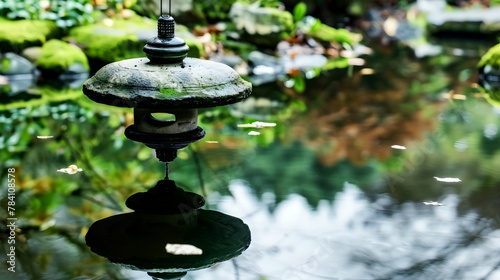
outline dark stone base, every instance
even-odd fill
[[[237,256],[249,247],[251,239],[249,227],[239,219],[216,211],[204,210],[198,210],[197,223],[186,228],[173,226],[165,223],[146,223],[135,213],[130,213],[113,216],[95,222],[90,228],[86,236],[86,242],[93,252],[107,258],[111,261],[131,269],[147,272],[160,279],[162,275],[166,277],[171,274],[175,276],[190,271],[209,267]],[[203,251],[201,255],[174,255],[166,252],[166,243],[187,244],[195,246]]]

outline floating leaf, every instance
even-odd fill
[[[238,127],[247,128],[257,128],[272,127],[276,126],[276,123],[269,123],[257,121],[250,124],[241,124],[237,125]]]
[[[438,202],[433,201],[429,201],[427,202],[422,202],[426,205],[435,206],[443,206],[445,205]]]
[[[446,182],[460,182],[462,181],[458,178],[446,177],[442,178],[438,177],[434,177],[437,181]]]
[[[175,255],[202,255],[203,253],[202,249],[199,248],[193,245],[187,244],[173,244],[167,243],[165,248],[167,253]]]
[[[371,75],[375,73],[374,69],[370,68],[364,68],[362,69],[358,72],[362,75]]]
[[[56,171],[59,172],[70,174],[76,174],[78,172],[83,171],[83,169],[79,168],[75,165],[71,165],[66,168],[63,168]]]
[[[397,145],[392,145],[391,148],[396,149],[404,150],[407,148],[405,146]]]

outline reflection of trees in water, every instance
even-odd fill
[[[346,181],[352,182],[362,186],[368,185],[375,181],[379,175],[376,162],[372,161],[363,166],[356,166],[348,161],[341,161],[332,166],[325,166],[318,160],[313,151],[297,143],[289,146],[273,145],[268,148],[260,148],[256,156],[249,162],[244,162],[244,166],[240,169],[240,177],[246,180],[252,185],[252,189],[259,195],[270,192],[275,196],[275,203],[277,204],[283,201],[291,194],[298,194],[306,198],[309,204],[314,207],[317,207],[320,200],[332,200],[337,192],[342,190]]]
[[[90,253],[83,238],[89,225],[95,220],[108,216],[122,209],[124,200],[129,194],[153,183],[162,172],[162,168],[155,170],[155,161],[130,160],[131,155],[137,155],[142,147],[130,141],[124,141],[123,128],[127,118],[124,113],[112,114],[94,107],[89,109],[72,102],[52,103],[0,112],[0,117],[4,120],[0,125],[5,135],[0,142],[6,148],[0,153],[2,172],[10,168],[16,168],[16,214],[18,231],[16,235],[16,279],[71,279],[82,275],[95,276],[107,274],[114,279],[126,279],[119,270],[104,259]],[[71,164],[77,164],[84,171],[73,175],[60,173],[56,171]],[[9,233],[5,227],[0,227],[0,239],[2,244]],[[0,279],[12,279],[9,271],[3,269],[0,273]],[[5,220],[7,215],[3,206],[0,210],[0,219]],[[7,182],[2,181],[0,190],[6,193]],[[7,197],[1,197],[0,204],[7,205]],[[54,136],[48,139],[38,139],[37,135]],[[153,157],[149,148],[145,157]]]
[[[441,201],[446,205],[441,207],[427,206],[420,202],[408,201],[398,204],[387,194],[373,194],[368,196],[354,185],[346,184],[344,190],[337,193],[332,203],[323,203],[313,211],[304,199],[298,196],[290,196],[272,212],[267,211],[267,201],[257,202],[250,190],[246,192],[238,190],[238,182],[234,182],[232,187],[234,198],[225,200],[219,205],[226,211],[240,214],[253,230],[253,244],[246,253],[236,260],[240,269],[240,279],[255,279],[257,275],[271,279],[456,279],[497,279],[500,246],[497,242],[500,232],[491,220],[480,216],[473,210],[460,212],[461,199],[455,195],[448,195]],[[228,269],[230,264],[221,264],[220,270]],[[236,207],[242,202],[246,202],[244,207]]]
[[[323,164],[330,165],[343,159],[349,159],[352,163],[360,164],[371,158],[383,160],[391,156],[393,151],[391,146],[395,144],[404,145],[411,141],[420,140],[425,132],[430,131],[436,122],[437,110],[437,104],[427,101],[423,95],[407,95],[407,90],[410,85],[410,80],[395,79],[391,80],[391,88],[376,89],[364,81],[368,78],[356,73],[354,77],[345,79],[324,92],[314,92],[304,100],[308,106],[308,115],[292,127],[296,135],[306,141],[308,145],[314,148]],[[384,74],[376,78],[384,80]]]
[[[303,139],[309,146],[314,148],[323,164],[330,165],[343,159],[349,159],[352,163],[361,164],[372,157],[381,160],[389,158],[393,152],[391,146],[395,144],[402,145],[415,141],[420,141],[426,132],[430,132],[436,124],[442,102],[437,101],[441,94],[449,91],[456,94],[462,93],[464,89],[478,74],[462,70],[474,67],[477,60],[444,55],[418,60],[413,58],[410,50],[396,43],[391,48],[379,50],[373,55],[367,58],[366,66],[374,69],[375,74],[367,76],[358,71],[351,77],[346,77],[342,70],[334,71],[314,81],[314,86],[308,86],[305,94],[298,94],[290,90],[286,90],[290,95],[303,101],[307,107],[307,113],[290,122],[295,137]]]
[[[254,194],[262,200],[272,194],[271,210],[293,194],[298,194],[305,198],[313,208],[317,207],[321,200],[332,201],[337,192],[342,190],[346,181],[354,183],[362,187],[368,186],[374,182],[379,181],[381,176],[377,161],[371,160],[362,166],[354,165],[346,160],[341,161],[332,166],[326,166],[319,161],[313,150],[303,146],[299,141],[288,145],[274,143],[267,147],[255,147],[250,150],[238,149],[207,148],[210,144],[193,145],[197,150],[191,149],[190,154],[194,156],[183,161],[179,159],[174,162],[174,170],[173,175],[177,181],[188,186],[200,186],[199,176],[207,189],[229,195],[227,187],[231,180],[240,179],[247,181],[252,187]],[[199,173],[196,167],[197,163],[200,167]],[[198,161],[194,161],[194,157],[199,157]]]
[[[413,229],[420,231],[420,238],[426,242],[412,243],[411,252],[415,252],[415,256],[424,255],[425,258],[412,257],[413,261],[406,266],[390,268],[375,276],[386,279],[498,279],[500,265],[498,252],[499,220],[498,211],[499,201],[498,188],[500,180],[498,169],[498,148],[500,144],[489,141],[497,138],[488,129],[499,126],[500,121],[491,107],[483,100],[469,98],[451,106],[441,114],[441,123],[440,128],[433,138],[431,146],[425,152],[419,151],[419,160],[398,177],[389,194],[394,202],[383,209],[390,219],[406,221],[394,232],[394,236],[414,235]],[[418,225],[420,219],[426,216],[425,213],[408,212],[408,205],[419,208],[427,207],[437,221],[424,225]],[[386,268],[389,261],[384,259],[366,260],[366,254],[360,254],[360,259],[376,268]],[[445,183],[434,180],[433,176],[445,175],[451,177],[461,178],[461,183]],[[424,206],[421,202],[427,200],[441,201],[445,206],[440,207]],[[459,150],[453,146],[460,138],[467,146],[465,150]]]
[[[453,209],[433,209],[434,211],[415,211],[415,209],[426,207],[407,203],[395,211],[401,211],[391,218],[398,228],[394,228],[393,236],[387,238],[386,242],[391,243],[394,247],[385,250],[388,256],[381,257],[382,252],[366,251],[362,253],[356,252],[353,256],[353,261],[360,261],[370,268],[373,277],[384,279],[486,279],[498,270],[500,262],[497,260],[500,256],[496,242],[499,233],[489,219],[482,218],[470,211],[461,216],[455,217],[456,205],[443,206]]]

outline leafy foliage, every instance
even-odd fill
[[[254,5],[262,7],[272,7],[274,8],[279,6],[280,4],[281,6],[281,2],[277,0],[240,0],[240,2],[249,5]]]
[[[27,0],[15,1],[17,0],[0,0],[0,16],[13,20],[26,19],[35,19],[50,20],[56,22],[57,26],[61,28],[69,28],[75,26],[82,25],[93,21],[90,15],[93,10],[93,6],[88,3],[84,0],[49,1]]]
[[[237,0],[207,0],[205,1],[195,1],[195,5],[203,14],[207,18],[209,22],[214,21],[227,20],[229,17],[229,12],[232,6]]]
[[[489,65],[497,69],[500,69],[500,44],[497,44],[488,50],[488,52],[482,56],[480,61],[478,64],[479,67],[483,67],[487,65]]]
[[[306,14],[307,10],[307,7],[305,3],[304,2],[300,2],[294,7],[293,12],[294,20],[297,22],[303,18]]]
[[[361,36],[353,33],[345,29],[341,28],[336,29],[327,25],[322,23],[319,19],[309,16],[305,16],[297,23],[298,27],[302,29],[306,34],[312,37],[321,41],[342,43],[346,43],[352,46],[359,42],[361,40]]]

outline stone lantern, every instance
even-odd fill
[[[176,158],[177,150],[203,138],[206,132],[197,125],[198,108],[213,107],[238,102],[251,94],[251,84],[242,79],[232,68],[220,63],[186,57],[189,49],[184,40],[174,36],[175,22],[170,15],[162,15],[158,21],[158,36],[149,40],[144,48],[147,58],[130,59],[106,65],[84,84],[83,91],[93,101],[113,106],[134,108],[134,124],[126,129],[125,134],[129,139],[141,142],[155,150],[158,159],[166,164],[166,177],[146,192],[136,193],[126,200],[126,205],[136,212],[113,216],[96,222],[90,228],[86,238],[87,243],[94,252],[124,266],[148,272],[155,279],[180,279],[187,271],[207,267],[238,255],[250,245],[250,233],[248,227],[239,219],[214,211],[198,209],[205,204],[203,197],[181,189],[169,178],[168,163]],[[167,113],[175,116],[175,120],[163,121],[152,117],[153,113]],[[176,254],[167,248],[187,248],[192,254]]]

